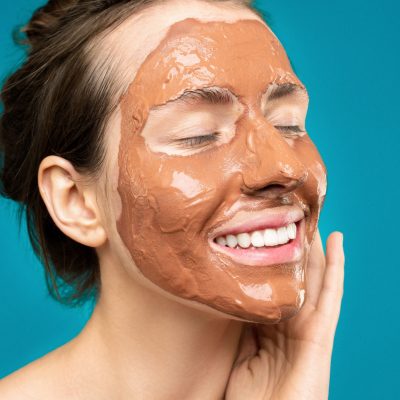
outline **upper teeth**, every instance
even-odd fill
[[[291,239],[295,239],[296,235],[296,223],[291,223],[288,225],[274,229],[270,228],[263,230],[258,230],[246,233],[241,233],[236,235],[230,234],[223,236],[216,237],[216,242],[220,245],[234,248],[239,245],[242,248],[248,248],[251,244],[253,247],[274,246],[287,243]]]

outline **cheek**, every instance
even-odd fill
[[[134,161],[130,161],[126,167],[121,166],[119,191],[122,199],[122,215],[117,224],[119,234],[129,251],[136,265],[146,277],[159,286],[184,298],[191,298],[196,294],[204,273],[205,239],[205,225],[217,208],[223,191],[218,191],[213,175],[198,166],[189,165],[189,159],[173,159],[169,157],[161,157],[142,148],[140,152],[142,159],[135,158],[135,170],[129,167]]]
[[[306,235],[308,244],[310,245],[314,237],[318,224],[319,217],[326,193],[327,182],[326,175],[326,168],[318,151],[311,140],[307,137],[301,141],[296,150],[298,155],[302,162],[306,167],[308,172],[307,179],[300,192],[302,197],[306,202],[310,209],[310,215]]]
[[[304,137],[296,146],[296,153],[303,164],[306,168],[308,173],[306,183],[305,181],[303,192],[304,197],[309,203],[311,207],[319,209],[322,205],[326,194],[327,181],[326,176],[326,168],[320,155],[317,149],[309,137]]]
[[[126,167],[121,165],[119,190],[121,195],[123,207],[123,217],[120,221],[121,232],[129,229],[121,227],[131,225],[129,237],[136,236],[135,246],[145,245],[151,241],[161,241],[169,244],[169,248],[177,248],[181,249],[186,246],[202,232],[205,224],[213,214],[222,198],[215,175],[210,172],[217,167],[204,168],[204,163],[193,159],[164,156],[152,153],[146,149],[139,150],[142,158],[130,159]],[[136,165],[133,170],[129,165]]]
[[[163,167],[156,184],[150,189],[150,193],[157,202],[158,206],[157,213],[155,217],[161,233],[169,233],[184,234],[190,237],[201,230],[205,222],[213,212],[218,201],[218,194],[216,188],[216,184],[212,176],[207,178],[200,173],[200,168],[196,173],[174,163]]]
[[[325,166],[322,161],[315,161],[313,165],[310,168],[310,174],[312,175],[315,182],[314,186],[316,187],[316,194],[319,209],[322,207],[325,199],[327,188],[327,181],[326,170]]]
[[[312,200],[311,204],[320,211],[324,201],[326,195],[327,185],[327,181],[326,168],[321,158],[319,153],[313,144],[312,149],[313,151],[309,160],[308,167],[309,174],[308,178],[309,182],[310,192],[312,195]]]

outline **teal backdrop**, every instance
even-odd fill
[[[400,275],[399,250],[399,219],[397,210],[399,194],[399,105],[400,41],[399,27],[400,3],[394,0],[368,1],[363,0],[309,1],[287,0],[256,1],[257,6],[268,13],[270,25],[287,50],[297,74],[307,87],[311,98],[307,125],[308,131],[320,150],[328,169],[328,194],[319,225],[324,239],[333,230],[343,230],[346,254],[345,292],[333,355],[330,400],[363,399],[400,399],[400,392],[398,388],[400,353],[399,335],[400,327],[398,307]],[[0,378],[66,342],[81,330],[91,312],[90,305],[77,309],[69,309],[54,302],[46,292],[42,268],[31,252],[24,225],[18,229],[14,204],[0,199]],[[33,9],[43,2],[35,0],[15,0],[2,3],[0,17],[0,72],[2,80],[21,60],[24,54],[12,44],[11,31],[28,19]]]

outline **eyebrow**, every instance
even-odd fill
[[[296,93],[302,93],[307,95],[307,90],[303,86],[293,83],[284,83],[282,84],[278,84],[272,88],[268,96],[267,100],[270,101],[279,99]]]
[[[155,111],[160,110],[172,104],[191,104],[191,105],[203,102],[210,104],[217,104],[226,105],[233,104],[238,101],[238,97],[228,89],[216,86],[214,87],[208,87],[186,90],[176,98],[171,99],[160,105],[151,108]],[[307,93],[306,88],[294,83],[285,83],[279,84],[272,88],[267,100],[270,101],[285,97],[295,93]]]
[[[196,104],[200,102],[204,102],[210,104],[221,104],[225,105],[232,104],[239,98],[235,95],[228,89],[220,87],[206,87],[190,90],[185,90],[181,95],[176,98],[169,100],[165,103],[161,105],[153,107],[153,110],[158,110],[163,108],[171,104]]]

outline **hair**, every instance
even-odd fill
[[[46,282],[50,295],[61,303],[71,306],[81,305],[88,300],[97,298],[100,287],[99,261],[95,250],[72,240],[61,232],[52,220],[40,195],[37,180],[37,173],[41,161],[48,155],[56,155],[67,159],[77,171],[93,176],[101,170],[105,153],[103,142],[104,128],[113,109],[113,78],[111,73],[100,73],[89,56],[89,50],[99,35],[120,24],[131,15],[160,2],[160,0],[51,0],[45,5],[37,9],[28,24],[22,28],[20,42],[27,47],[27,57],[18,70],[8,77],[1,91],[2,113],[0,117],[0,149],[1,153],[0,180],[0,191],[3,196],[19,203],[19,217],[25,216],[29,238],[35,253],[44,265]],[[212,2],[228,2],[241,4],[258,13],[251,5],[251,0],[202,0]]]

